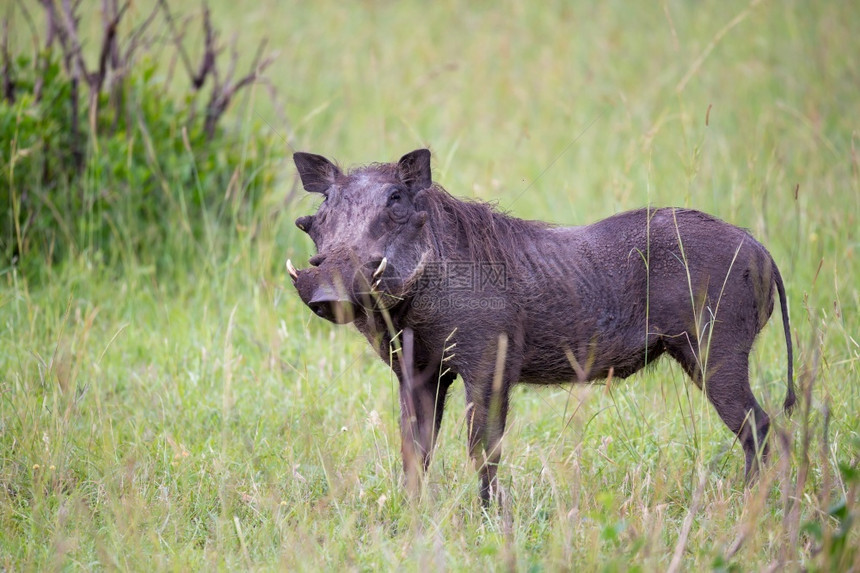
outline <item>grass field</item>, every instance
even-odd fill
[[[82,227],[72,232],[68,256],[27,276],[11,266],[0,269],[0,568],[7,570],[97,569],[212,570],[667,570],[860,569],[857,499],[860,413],[860,96],[860,4],[840,1],[524,3],[211,2],[213,17],[226,36],[238,31],[243,58],[249,59],[263,35],[279,56],[267,74],[281,97],[275,105],[261,88],[231,109],[227,123],[266,126],[278,143],[263,160],[277,162],[281,175],[252,211],[184,209],[163,213],[172,234],[144,250],[107,257]],[[578,225],[646,204],[693,207],[748,229],[767,246],[783,273],[790,305],[800,406],[790,420],[781,414],[786,374],[785,346],[778,312],[759,339],[752,360],[752,389],[786,439],[775,439],[773,461],[755,486],[744,490],[742,450],[703,396],[671,360],[609,387],[516,388],[499,473],[509,501],[485,514],[477,498],[478,482],[466,453],[463,384],[455,384],[423,497],[412,503],[401,490],[397,382],[354,329],[326,324],[302,305],[282,267],[287,256],[304,265],[313,245],[291,222],[314,211],[319,199],[296,189],[291,150],[311,151],[351,164],[391,160],[424,145],[434,152],[434,178],[454,195],[491,200],[517,216]],[[187,231],[191,219],[203,221],[205,241]],[[139,21],[147,12],[135,4],[129,22]],[[195,189],[171,188],[174,197],[192,196]]]

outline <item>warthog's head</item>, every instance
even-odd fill
[[[302,300],[319,316],[337,323],[351,323],[360,313],[392,308],[400,302],[420,272],[422,261],[429,251],[431,243],[425,227],[428,215],[422,207],[422,191],[431,187],[430,152],[423,148],[404,155],[397,164],[374,164],[352,170],[345,174],[325,157],[307,153],[294,153],[294,160],[305,191],[323,194],[324,200],[315,214],[298,218],[296,225],[311,236],[318,253],[309,259],[310,268],[298,270],[287,260],[288,270]]]

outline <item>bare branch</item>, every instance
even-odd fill
[[[82,170],[84,163],[84,154],[79,125],[79,98],[80,82],[82,78],[87,82],[88,76],[82,55],[80,43],[77,36],[78,19],[74,16],[79,3],[73,3],[69,0],[63,0],[60,18],[56,17],[54,10],[53,0],[42,0],[44,6],[49,13],[49,19],[59,40],[64,56],[65,67],[70,77],[70,103],[71,107],[70,130],[70,145],[72,158],[77,169]]]
[[[60,21],[62,25],[58,30],[60,32],[59,36],[67,61],[70,73],[73,79],[83,79],[88,80],[89,73],[86,68],[82,53],[81,45],[77,35],[78,18],[74,15],[79,4],[78,2],[73,3],[69,0],[62,0],[62,17]],[[47,3],[52,0],[46,0]]]
[[[135,52],[140,45],[142,37],[157,15],[160,6],[156,5],[144,22],[140,25],[130,34],[126,49],[119,57],[117,61],[114,65],[114,69],[125,68],[131,61]]]
[[[211,22],[210,12],[207,4],[204,4],[204,14],[203,12],[205,39],[204,54],[197,74],[192,76],[192,84],[195,90],[199,89],[203,84],[210,71],[217,74],[216,65],[216,54],[217,56],[216,40],[217,36],[212,27]]]
[[[114,69],[118,68],[119,56],[118,38],[113,41],[107,57],[106,68],[105,73],[107,68]],[[103,11],[103,22],[108,20],[108,14],[111,14],[111,19],[115,18],[120,11],[118,7],[118,0],[102,0],[105,4],[105,8]],[[125,11],[127,4],[121,10]]]
[[[53,43],[57,28],[56,21],[56,12],[52,0],[39,0],[45,11],[45,26],[46,30],[45,37],[45,49],[50,48]]]
[[[165,15],[167,22],[172,34],[174,43],[186,69],[190,77],[194,77],[191,61],[184,49],[182,42],[182,38],[184,37],[184,31],[180,34],[176,29],[172,15],[167,5],[166,0],[157,0]]]
[[[186,62],[187,57],[181,49],[176,49],[170,57],[170,61],[166,76],[166,80],[164,83],[164,93],[166,94],[169,86],[172,85],[177,59],[182,59],[185,64],[185,68],[190,79],[193,75],[190,65],[191,64]],[[188,27],[192,20],[192,16],[188,16],[183,19],[179,33],[179,38],[184,38]],[[193,98],[192,100],[192,107],[193,105]]]
[[[60,25],[56,22],[58,20],[55,6],[53,0],[40,0],[40,2],[44,8],[46,17],[45,22],[46,29],[45,42],[45,50],[49,49],[53,44],[55,38],[59,36]]]
[[[114,14],[105,25],[99,59],[98,69],[93,75],[87,78],[91,89],[97,93],[101,91],[107,71],[108,56],[116,51],[116,37],[118,25],[129,4],[124,4],[122,8],[117,11],[114,3],[113,10]],[[107,13],[104,18],[108,18]]]
[[[57,33],[56,13],[54,7],[53,0],[39,0],[45,10],[45,22],[46,28],[45,51],[47,52],[52,46],[55,37]],[[36,75],[33,93],[36,102],[40,102],[44,83],[45,73],[49,64],[48,58],[42,58],[42,71]],[[37,60],[41,58],[39,49],[37,44],[36,51],[36,56]],[[20,1],[23,7],[23,0]]]
[[[275,60],[271,56],[263,58],[268,39],[263,39],[260,44],[251,66],[251,71],[237,81],[233,82],[233,75],[238,57],[237,51],[233,51],[230,69],[223,85],[216,81],[206,111],[206,117],[204,129],[208,140],[214,136],[216,124],[228,107],[232,99],[238,90],[257,81],[265,70]]]
[[[203,45],[202,56],[195,67],[184,45],[190,18],[177,19],[171,12],[167,0],[157,0],[145,21],[131,32],[124,46],[120,46],[119,26],[133,0],[102,0],[102,36],[94,70],[88,70],[79,36],[78,0],[38,0],[44,9],[47,27],[45,46],[52,47],[56,42],[60,46],[65,70],[69,77],[71,86],[70,136],[72,153],[82,166],[83,150],[82,133],[79,126],[79,99],[83,98],[80,85],[82,79],[89,89],[89,117],[92,134],[96,133],[99,96],[107,90],[111,106],[116,108],[115,126],[119,120],[125,86],[124,81],[132,67],[136,51],[142,46],[150,46],[158,40],[147,36],[147,31],[159,12],[163,12],[169,28],[163,33],[167,40],[164,44],[176,49],[169,59],[167,84],[171,81],[177,61],[181,61],[188,75],[195,96],[208,81],[212,86],[205,108],[204,132],[210,140],[214,135],[217,123],[230,105],[238,91],[261,80],[263,73],[273,61],[273,57],[265,55],[268,41],[262,40],[248,72],[237,77],[240,55],[236,36],[232,37],[229,45],[230,57],[226,65],[219,66],[219,57],[226,47],[220,44],[218,31],[214,27],[209,6],[204,2],[202,11]],[[7,50],[3,39],[0,43],[0,59],[5,58],[6,65],[0,72],[0,87],[7,96],[11,93]],[[195,107],[201,98],[191,97],[189,119],[195,122]],[[37,79],[36,95],[42,91]]]

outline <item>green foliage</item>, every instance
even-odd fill
[[[852,537],[851,532],[856,517],[856,495],[860,485],[860,471],[858,471],[858,459],[854,458],[851,463],[841,462],[838,467],[843,487],[850,491],[850,500],[843,494],[826,510],[824,523],[818,519],[806,521],[802,526],[800,531],[810,536],[817,545],[813,551],[820,556],[819,566],[822,571],[850,570],[858,558],[858,547],[856,543],[856,535]],[[860,437],[855,437],[853,445],[855,452],[860,452]]]
[[[0,141],[3,145],[0,161],[0,207],[2,215],[2,225],[0,235],[0,251],[6,266],[31,235],[41,236],[48,227],[59,228],[59,224],[45,224],[53,218],[59,221],[66,208],[70,175],[74,168],[71,153],[69,121],[71,83],[63,77],[58,59],[48,55],[37,72],[34,61],[22,54],[15,61],[13,73],[17,83],[16,102],[0,101]],[[42,84],[42,99],[37,102],[34,95],[35,87],[40,79]],[[75,220],[70,218],[61,222],[67,223]]]
[[[0,251],[6,267],[14,260],[28,268],[80,251],[103,252],[106,259],[116,262],[130,257],[166,264],[150,247],[167,242],[179,225],[190,242],[206,240],[206,232],[232,233],[236,216],[245,216],[255,208],[261,190],[273,184],[274,170],[266,160],[272,142],[270,134],[254,126],[244,130],[219,128],[212,139],[206,138],[198,91],[183,99],[175,96],[165,81],[164,66],[145,54],[118,86],[98,94],[95,115],[87,117],[89,89],[80,84],[78,134],[73,135],[72,82],[51,50],[34,60],[20,56],[12,73],[16,80],[16,101],[0,101],[0,141],[6,142],[0,164],[0,207],[3,220]],[[37,83],[41,86],[41,97],[34,96]]]

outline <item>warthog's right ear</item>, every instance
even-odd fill
[[[328,189],[335,183],[336,179],[342,175],[338,167],[324,157],[319,155],[301,152],[295,152],[293,158],[304,188],[308,192],[320,193],[325,195]]]
[[[401,181],[408,186],[411,191],[420,191],[431,186],[432,182],[430,161],[431,157],[431,152],[427,149],[418,149],[403,156],[398,163],[398,170]]]

